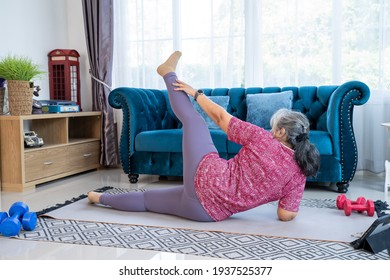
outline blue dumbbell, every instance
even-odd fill
[[[26,230],[30,231],[35,229],[37,222],[37,217],[35,212],[29,212],[29,208],[28,205],[22,202],[15,202],[10,208],[9,213],[9,217],[4,219],[0,226],[0,230],[1,234],[8,237],[17,235],[20,231],[22,227]]]
[[[8,214],[5,212],[0,212],[0,225],[3,221],[4,220],[7,218],[8,218]]]

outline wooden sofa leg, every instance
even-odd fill
[[[136,183],[138,182],[139,174],[129,174],[128,176],[130,183]]]
[[[347,193],[349,185],[349,182],[340,182],[336,183],[336,185],[338,189],[338,193]]]

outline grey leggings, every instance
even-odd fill
[[[171,106],[175,114],[183,124],[183,137],[182,141],[183,163],[183,185],[176,187],[148,190],[144,192],[131,192],[123,194],[103,194],[100,198],[100,203],[116,209],[127,211],[142,212],[147,211],[174,215],[193,220],[207,222],[214,221],[207,213],[202,206],[199,201],[196,194],[194,184],[194,177],[199,163],[206,154],[217,151],[212,141],[210,133],[204,120],[197,111],[193,107],[186,93],[181,91],[174,91],[172,84],[178,79],[175,73],[169,73],[164,76]]]

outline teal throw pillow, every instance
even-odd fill
[[[191,97],[190,98],[192,103],[194,107],[200,114],[204,119],[209,129],[219,129],[219,128],[212,120],[201,108],[197,102]],[[229,102],[229,96],[207,96],[208,98],[226,110],[228,110],[227,109]]]
[[[246,121],[261,127],[265,129],[271,129],[270,120],[273,114],[278,110],[283,108],[292,109],[292,103],[293,95],[292,91],[282,91],[284,92],[272,93],[249,94],[246,96],[247,108],[247,117]]]

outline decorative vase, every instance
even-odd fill
[[[8,95],[9,111],[11,115],[28,115],[32,114],[32,110],[33,94],[34,89],[31,85],[29,81],[7,80]]]

